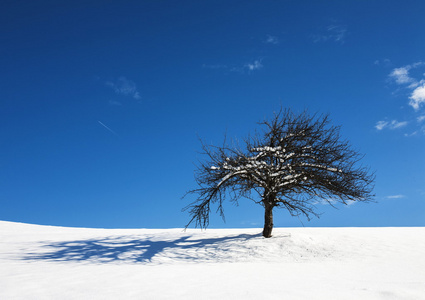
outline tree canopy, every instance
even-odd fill
[[[207,159],[200,162],[195,176],[198,188],[187,192],[197,196],[196,200],[183,209],[189,211],[191,218],[186,227],[194,222],[203,229],[209,225],[209,216],[212,204],[216,204],[218,213],[224,218],[223,203],[227,197],[231,201],[237,201],[241,198],[248,198],[263,206],[265,211],[264,237],[270,237],[273,227],[273,211],[274,207],[287,209],[292,216],[304,215],[310,220],[310,216],[318,216],[316,203],[325,201],[331,204],[338,202],[347,204],[351,201],[369,202],[373,197],[372,193],[374,176],[369,169],[358,164],[363,156],[351,148],[349,142],[340,138],[340,127],[331,125],[328,115],[310,115],[306,112],[297,115],[288,109],[279,112],[270,119],[259,123],[262,131],[245,139],[244,146],[228,145],[225,140],[222,146],[213,146],[202,143],[203,153]]]

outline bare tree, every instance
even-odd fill
[[[358,165],[361,155],[352,149],[348,142],[340,138],[339,127],[330,125],[329,115],[310,115],[306,112],[297,115],[288,109],[282,110],[271,119],[259,123],[263,129],[261,133],[245,139],[243,148],[238,146],[230,146],[225,143],[219,147],[202,144],[203,153],[207,159],[199,164],[195,177],[199,187],[186,193],[197,195],[197,199],[182,210],[188,210],[191,216],[188,226],[193,222],[205,229],[209,224],[209,216],[212,204],[217,204],[217,210],[224,219],[223,203],[226,198],[236,202],[241,198],[248,198],[263,206],[265,210],[263,237],[270,238],[273,227],[273,211],[275,207],[287,209],[292,216],[304,215],[309,221],[311,216],[318,216],[315,204],[325,201],[332,205],[337,202],[347,204],[351,201],[370,201],[373,197],[372,193],[374,177],[367,168]]]

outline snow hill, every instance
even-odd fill
[[[260,229],[210,229],[203,231],[193,229],[184,232],[180,229],[91,229],[42,226],[0,221],[0,299],[330,299],[425,299],[425,228],[275,228],[273,238],[267,239],[262,238]]]

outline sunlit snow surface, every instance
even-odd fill
[[[90,229],[41,226],[0,221],[0,299],[425,299],[425,228],[275,228],[271,239],[261,238],[260,229],[210,229],[206,231],[173,229],[112,229]]]

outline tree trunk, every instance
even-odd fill
[[[264,227],[262,235],[266,238],[269,238],[273,235],[271,235],[273,227],[273,206],[269,204],[266,204],[265,207],[265,218]]]

